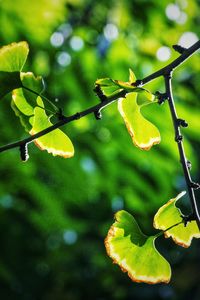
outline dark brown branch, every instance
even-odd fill
[[[193,216],[196,221],[200,231],[200,218],[194,192],[195,187],[196,185],[196,190],[199,186],[199,185],[193,182],[190,175],[190,172],[187,159],[185,153],[183,143],[183,137],[181,133],[181,127],[180,129],[181,123],[185,125],[184,121],[178,118],[176,110],[172,92],[171,80],[172,76],[172,71],[168,74],[164,75],[165,81],[166,92],[168,100],[170,110],[173,122],[175,135],[175,140],[177,143],[181,163],[187,187],[191,205],[192,209]]]
[[[161,76],[164,76],[165,80],[166,93],[164,94],[164,98],[168,100],[169,105],[172,118],[174,126],[175,136],[175,140],[177,143],[181,162],[186,183],[187,186],[193,214],[192,216],[196,221],[200,230],[200,218],[194,192],[194,188],[195,189],[199,188],[199,184],[193,182],[190,175],[188,162],[184,151],[183,142],[183,138],[181,134],[180,126],[186,127],[187,123],[183,120],[178,118],[177,115],[173,98],[171,84],[171,78],[173,70],[180,65],[197,51],[200,47],[200,40],[193,45],[189,48],[184,50],[179,57],[166,66],[157,71],[141,80],[137,80],[133,85],[138,86],[142,86],[155,79]],[[61,120],[49,127],[27,138],[4,146],[0,147],[0,152],[2,152],[13,148],[20,147],[20,149],[24,149],[27,145],[27,144],[44,135],[68,123],[81,118],[92,113],[93,113],[98,120],[100,117],[100,111],[108,105],[115,101],[120,97],[125,97],[127,91],[123,91],[118,94],[112,97],[105,99],[100,103],[81,112],[68,117],[62,116]],[[38,94],[31,90],[30,91],[36,94]]]

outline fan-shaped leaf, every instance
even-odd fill
[[[148,103],[153,103],[154,97],[150,96],[148,91],[144,90],[140,96],[144,95],[144,101],[139,100],[142,105],[137,103],[138,93],[133,92],[126,95],[126,98],[121,98],[118,102],[118,108],[120,113],[124,119],[127,128],[130,134],[135,145],[144,150],[148,150],[154,145],[160,143],[160,134],[157,128],[150,122],[142,116],[141,111],[141,107]]]
[[[67,158],[72,157],[74,154],[74,149],[73,145],[71,141],[66,134],[65,134],[59,129],[57,129],[35,140],[35,144],[42,150],[46,150],[54,156],[58,155]],[[33,120],[31,132],[29,133],[33,135],[53,125],[49,120],[48,116],[46,115],[45,110],[41,108],[42,107],[44,107],[42,100],[39,96],[37,100],[37,102],[40,107],[39,107],[35,107],[34,110],[34,115]]]
[[[2,47],[1,49],[0,47],[0,71],[10,72],[14,72],[21,71],[24,65],[28,55],[29,49],[28,44],[24,41],[17,43],[13,43]]]
[[[164,205],[159,209],[154,218],[154,227],[157,229],[165,230],[178,223],[182,221],[181,215],[182,215],[180,209],[176,207],[176,204],[177,200],[181,198],[185,193],[186,192],[181,192],[177,197],[170,200]],[[165,237],[167,238],[172,237],[175,243],[176,243],[183,247],[189,247],[193,238],[200,238],[200,232],[196,223],[196,221],[190,221],[185,227],[183,223],[182,223],[164,232]]]
[[[108,255],[113,259],[114,263],[118,264],[124,272],[128,272],[128,276],[134,281],[139,282],[144,282],[153,284],[161,282],[169,282],[171,275],[171,269],[169,264],[160,254],[155,247],[155,236],[150,236],[148,237],[142,233],[137,223],[133,217],[127,212],[122,210],[116,213],[115,217],[116,221],[111,227],[105,240],[105,244]]]

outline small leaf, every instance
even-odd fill
[[[171,269],[169,264],[160,254],[155,247],[155,236],[147,236],[143,234],[133,216],[123,210],[116,213],[115,217],[116,221],[111,227],[105,240],[105,246],[108,254],[113,260],[117,264],[121,267],[122,271],[127,272],[129,277],[134,281],[139,282],[144,282],[152,284],[163,282],[169,282],[171,275]]]
[[[137,103],[137,101],[138,93],[131,92],[133,93],[130,93],[126,94],[126,98],[121,98],[118,102],[118,108],[120,113],[124,119],[127,128],[132,138],[134,144],[141,149],[145,150],[149,150],[152,146],[159,143],[160,141],[160,134],[158,130],[153,124],[143,117],[140,111],[142,106]],[[150,103],[148,104],[153,103],[151,99],[144,99]]]
[[[42,150],[47,150],[48,153],[52,153],[54,157],[55,156],[58,155],[67,158],[72,157],[74,154],[74,149],[73,145],[71,141],[66,134],[65,134],[59,129],[57,129],[35,140],[35,144]],[[44,106],[44,105],[41,98],[39,96],[37,99],[38,104],[40,107],[35,107],[32,128],[30,132],[31,136],[53,125],[49,120],[49,119],[45,112],[41,107],[45,107]]]
[[[21,71],[26,61],[28,55],[29,49],[28,44],[25,42],[24,41],[17,43],[13,43],[2,47],[1,49],[0,47],[0,71],[10,72],[14,72]]]
[[[19,88],[23,85],[22,84],[20,77],[20,72],[8,72],[0,71],[0,99],[8,93],[17,88]]]
[[[164,234],[166,238],[172,237],[175,243],[176,243],[181,246],[186,248],[190,246],[193,237],[194,238],[200,238],[200,232],[197,225],[196,221],[192,221],[188,223],[187,222],[186,228],[183,223],[180,224],[168,230],[166,230],[175,224],[182,222],[181,214],[182,215],[180,209],[176,207],[176,204],[177,200],[181,198],[185,193],[186,192],[181,192],[177,197],[170,200],[164,205],[159,209],[154,218],[154,226],[156,229],[160,229],[164,231],[165,231]]]
[[[129,81],[130,83],[134,83],[136,81],[136,77],[133,71],[131,71],[133,70],[129,68]]]
[[[116,86],[115,82],[110,78],[100,78],[102,79],[97,79],[95,83],[97,85],[108,87],[111,86]]]

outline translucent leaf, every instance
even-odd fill
[[[20,75],[23,86],[28,88],[34,91],[39,94],[44,90],[44,84],[43,80],[41,76],[36,76],[31,72],[25,72],[27,73],[21,72],[21,75]],[[30,104],[34,106],[36,103],[36,99],[39,96],[29,91],[24,88],[23,91],[23,93],[25,97]]]
[[[35,144],[42,150],[46,150],[54,156],[58,155],[67,158],[72,157],[74,154],[74,149],[73,145],[71,141],[66,134],[65,134],[59,129],[57,129],[35,140]],[[50,121],[44,110],[41,107],[44,107],[43,103],[40,97],[38,97],[37,102],[40,107],[36,107],[35,106],[32,128],[30,132],[31,136],[53,125]]]
[[[22,113],[18,108],[15,103],[13,99],[12,99],[11,103],[11,107],[15,113],[16,116],[19,117],[20,121],[22,125],[28,133],[30,131],[32,127],[31,124],[31,118],[33,118],[27,115]]]
[[[144,282],[152,284],[163,282],[169,282],[171,275],[171,269],[169,264],[160,254],[155,247],[155,236],[147,236],[142,233],[137,223],[133,217],[133,216],[123,210],[116,213],[115,217],[116,221],[111,227],[105,240],[105,244],[108,255],[113,259],[114,263],[118,264],[121,267],[122,271],[127,272],[129,277],[134,281],[139,282]]]
[[[111,86],[116,86],[115,82],[110,78],[100,78],[102,79],[97,79],[95,83],[96,84],[102,86],[108,86],[106,87]]]
[[[133,71],[131,71],[133,70],[129,68],[129,81],[130,83],[134,83],[136,81],[136,77]]]
[[[23,85],[22,84],[20,77],[20,72],[8,72],[0,71],[0,98],[1,98],[8,93],[17,88],[19,88]]]
[[[180,209],[176,207],[176,204],[177,200],[181,198],[185,193],[186,192],[181,192],[177,197],[170,200],[164,205],[159,209],[154,218],[154,227],[157,229],[165,230],[178,223],[182,221],[181,215],[182,215]],[[165,237],[167,238],[171,237],[175,241],[174,242],[183,247],[189,247],[193,238],[200,238],[200,232],[196,223],[196,221],[192,221],[188,223],[187,224],[186,228],[183,223],[180,224],[164,232]]]
[[[0,71],[10,72],[14,72],[21,71],[24,65],[28,55],[29,49],[28,45],[27,43],[23,41],[24,42],[14,43],[1,47],[3,48],[0,48]]]
[[[160,141],[160,134],[157,128],[150,122],[142,116],[141,111],[141,106],[137,102],[138,93],[133,92],[131,93],[126,94],[126,98],[121,98],[118,102],[118,108],[120,113],[124,119],[127,128],[132,138],[134,144],[141,149],[145,150],[149,150],[152,146],[159,143]],[[146,101],[148,100],[148,104],[153,103],[150,99],[145,98],[145,102]]]

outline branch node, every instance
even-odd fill
[[[58,118],[58,120],[62,120],[66,118],[65,117],[62,112],[62,110],[60,107],[59,110],[57,114]]]
[[[179,134],[175,137],[175,141],[178,143],[179,143],[183,141],[183,136]]]
[[[133,83],[131,85],[138,87],[144,86],[143,85],[143,81],[139,79],[137,80]]]
[[[190,171],[192,168],[192,164],[188,159],[187,162],[187,166]]]
[[[19,148],[20,152],[20,156],[22,161],[25,162],[29,159],[28,148],[28,143],[25,143],[21,144]]]
[[[156,91],[155,95],[158,99],[158,104],[161,105],[167,100],[168,100],[168,95],[166,93],[162,93],[158,91]]]
[[[96,119],[97,120],[101,120],[102,119],[102,115],[99,109],[98,111],[96,111],[95,110],[94,115]]]
[[[187,49],[179,45],[174,45],[172,46],[174,50],[181,54],[185,52]]]
[[[81,118],[81,115],[78,111],[74,116],[75,120],[77,120]]]
[[[184,216],[186,215],[181,215],[181,217],[183,220],[184,226],[186,227],[188,222],[190,222],[196,219],[195,218],[195,217],[193,213],[189,214],[191,215]]]
[[[190,187],[196,190],[200,188],[200,184],[192,181],[190,183]]]
[[[183,119],[177,119],[177,123],[180,128],[180,126],[184,127],[188,127],[188,123]]]
[[[98,84],[96,84],[94,89],[93,90],[96,94],[102,103],[103,102],[106,100],[107,100],[106,94],[105,96],[103,92],[101,89],[100,85]]]

